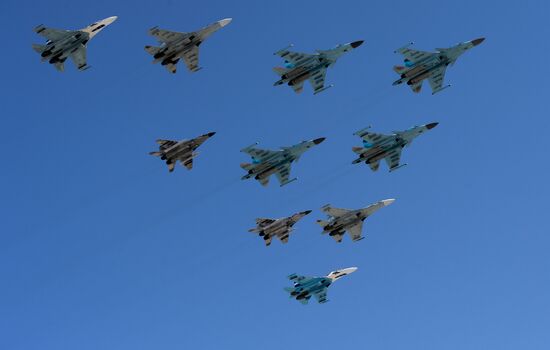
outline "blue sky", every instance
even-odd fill
[[[0,349],[56,349],[313,349],[547,349],[550,342],[550,297],[548,201],[548,51],[547,2],[336,1],[204,1],[198,2],[152,1],[37,2],[5,0],[0,3],[0,16],[5,28],[1,93],[3,110],[0,137],[4,152],[0,202],[3,214],[0,224]],[[488,40],[462,57],[445,75],[452,88],[432,97],[427,86],[416,96],[405,86],[391,87],[396,76],[391,67],[402,59],[392,51],[410,41],[425,51],[482,36]],[[272,87],[277,78],[270,69],[282,62],[271,53],[291,43],[304,53],[362,39],[366,44],[342,58],[326,76],[335,87],[314,97],[308,85],[300,96],[287,87]],[[201,71],[192,75],[182,68],[173,76],[151,61],[142,46],[155,43],[146,30],[154,25],[178,31],[191,31],[228,16],[235,19],[201,46]],[[89,71],[77,72],[71,62],[63,74],[40,61],[30,44],[43,42],[31,29],[41,23],[54,28],[77,29],[114,14],[120,17],[88,45]],[[298,181],[280,189],[274,181],[267,189],[252,181],[240,181],[239,163],[249,160],[238,150],[258,140],[262,147],[274,148],[322,136],[328,140],[308,153],[292,169]],[[389,175],[385,166],[375,174],[363,165],[352,166],[351,147],[361,144],[352,132],[371,124],[376,131],[388,132],[434,121],[441,125],[417,139],[401,158],[408,166]],[[318,209],[324,204],[356,209],[386,197],[398,200],[369,219],[364,226],[368,238],[356,244],[346,238],[341,245],[322,235],[314,220],[324,217]],[[330,287],[328,304],[303,306],[286,296],[287,274],[321,275],[351,265],[360,270]],[[179,139],[193,137],[211,130],[218,133],[201,148],[192,173],[180,167],[170,175],[162,161],[148,155],[158,138]],[[308,209],[315,211],[299,223],[287,246],[276,241],[267,249],[260,238],[247,232],[256,217],[278,217]]]

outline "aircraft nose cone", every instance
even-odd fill
[[[229,24],[232,20],[232,18],[225,18],[227,19],[223,19],[219,21],[220,26],[223,27]]]
[[[211,132],[206,135],[209,137],[211,137],[215,135],[217,133],[215,132]]]
[[[384,206],[388,206],[394,202],[396,200],[394,199],[388,199],[380,201],[382,202]]]
[[[314,144],[317,145],[321,143],[327,138],[323,137],[320,137],[322,138],[318,138],[314,140],[313,141]]]
[[[342,272],[346,274],[349,274],[354,272],[357,271],[358,268],[356,267],[348,267],[350,268],[346,268],[339,271]]]
[[[307,210],[301,213],[305,214],[303,215],[307,215],[311,213],[313,211],[311,210]]]
[[[427,124],[426,127],[428,129],[432,129],[436,127],[439,123],[438,122],[434,122],[434,123]]]
[[[485,39],[486,38],[480,38],[472,40],[472,43],[475,47],[476,46],[482,43]]]
[[[117,20],[118,17],[116,16],[112,16],[104,20],[105,24],[108,25],[112,23],[116,20]]]
[[[357,41],[353,42],[349,45],[351,45],[351,47],[355,49],[356,48],[363,44],[364,41],[362,40]]]

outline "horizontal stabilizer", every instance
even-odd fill
[[[159,47],[151,46],[145,46],[145,49],[149,54],[154,55],[160,51],[160,49]]]
[[[316,223],[318,224],[323,228],[327,226],[328,225],[330,224],[326,221],[322,220],[317,220]]]
[[[249,163],[241,163],[240,165],[241,169],[242,167],[243,169],[248,171],[253,169],[254,167],[254,165]]]
[[[41,53],[45,50],[46,46],[43,45],[33,44],[32,45],[33,51],[34,49],[37,53]]]
[[[287,73],[288,70],[286,68],[280,67],[274,67],[273,70],[275,73],[281,76]]]
[[[153,156],[161,156],[162,154],[161,152],[156,151],[148,153]]]
[[[402,66],[394,66],[393,69],[397,74],[403,74],[407,69],[406,67]]]

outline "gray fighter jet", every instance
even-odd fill
[[[406,164],[400,165],[400,161],[401,153],[403,148],[410,145],[414,139],[426,131],[432,129],[438,125],[438,123],[432,123],[420,126],[415,126],[407,130],[401,131],[395,131],[390,135],[380,134],[368,132],[369,127],[353,133],[363,139],[363,147],[353,147],[352,150],[360,156],[351,163],[356,164],[362,162],[369,165],[373,171],[377,171],[381,160],[385,159],[391,172],[406,165]]]
[[[193,166],[193,160],[199,153],[194,151],[204,142],[215,134],[215,132],[210,132],[210,133],[202,135],[196,138],[190,140],[174,141],[160,139],[156,141],[159,145],[159,151],[150,152],[150,155],[157,156],[166,161],[170,172],[174,170],[177,160],[190,171]]]
[[[195,32],[173,32],[155,27],[149,30],[149,34],[155,37],[161,45],[160,47],[150,46],[145,46],[145,50],[154,57],[153,63],[161,63],[170,73],[176,73],[176,65],[180,59],[183,59],[188,68],[191,72],[195,72],[201,69],[198,64],[199,56],[199,47],[204,40],[217,31],[231,22],[232,18],[226,18],[208,26]]]
[[[252,156],[252,163],[242,163],[240,166],[249,173],[242,177],[242,179],[248,179],[253,177],[260,182],[263,186],[267,186],[271,175],[276,174],[281,187],[285,185],[298,179],[297,178],[289,179],[292,161],[298,161],[302,154],[310,148],[323,142],[326,138],[318,138],[310,141],[304,141],[291,147],[283,147],[279,150],[275,151],[256,148],[257,143],[240,150]]]
[[[308,303],[309,299],[313,296],[317,299],[318,303],[325,303],[328,301],[327,294],[328,287],[335,281],[356,271],[358,267],[352,267],[330,272],[326,277],[308,277],[292,274],[287,277],[294,282],[294,286],[283,288],[289,293],[291,298],[294,298],[299,301],[304,305]]]
[[[348,231],[353,241],[358,241],[365,238],[361,236],[362,232],[363,221],[368,217],[378,210],[389,205],[395,201],[395,199],[386,199],[370,205],[368,207],[356,210],[341,209],[332,207],[328,204],[321,208],[329,217],[329,221],[317,220],[317,222],[323,229],[323,234],[327,233],[337,241],[340,243],[345,232]]]
[[[304,82],[309,79],[315,94],[319,93],[333,86],[324,86],[326,72],[327,68],[333,66],[341,55],[360,46],[364,42],[360,40],[348,44],[340,45],[333,49],[325,50],[317,50],[315,54],[310,54],[294,52],[288,50],[292,45],[284,49],[278,51],[274,54],[281,57],[285,60],[284,67],[277,67],[273,68],[274,72],[282,78],[273,84],[276,86],[286,83],[293,88],[296,93],[302,93]]]
[[[89,41],[104,28],[116,20],[116,15],[97,22],[96,22],[81,30],[63,30],[48,28],[42,25],[35,27],[34,31],[47,39],[46,45],[33,44],[32,48],[42,56],[42,62],[47,61],[55,66],[58,71],[64,71],[64,63],[69,56],[80,71],[90,68],[88,67],[86,57],[86,48]]]
[[[289,234],[293,231],[293,227],[300,219],[309,214],[312,210],[302,211],[291,216],[277,219],[261,218],[257,218],[256,221],[257,227],[250,229],[249,232],[256,233],[264,239],[266,246],[269,246],[273,237],[276,237],[280,239],[282,243],[287,243],[289,238]]]
[[[398,65],[393,68],[396,73],[400,75],[400,78],[392,84],[397,85],[406,82],[411,88],[416,93],[420,92],[424,79],[428,79],[432,91],[432,95],[441,91],[450,86],[450,85],[443,86],[444,77],[447,67],[454,64],[458,58],[465,52],[483,42],[486,38],[479,38],[474,40],[458,44],[449,48],[438,48],[436,52],[429,52],[412,50],[408,48],[412,43],[395,51],[397,53],[404,55],[404,66]]]

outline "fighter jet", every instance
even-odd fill
[[[364,220],[378,210],[389,205],[395,201],[395,199],[386,199],[370,205],[368,207],[356,210],[340,209],[332,207],[328,204],[321,208],[329,217],[329,221],[317,220],[317,222],[323,229],[323,234],[327,233],[339,243],[341,242],[345,232],[348,231],[353,241],[358,241],[365,238],[361,236],[363,223]]]
[[[325,77],[327,68],[333,66],[341,55],[360,46],[364,42],[361,40],[339,46],[333,49],[325,50],[319,50],[315,53],[311,54],[292,52],[288,50],[292,45],[284,49],[278,51],[274,54],[281,57],[285,60],[284,67],[277,67],[273,68],[274,72],[280,76],[280,80],[274,83],[274,86],[280,85],[286,83],[293,88],[296,93],[302,93],[304,82],[309,79],[315,94],[319,93],[333,86],[331,85],[324,87]]]
[[[400,79],[396,80],[392,85],[397,85],[406,82],[415,93],[419,93],[421,89],[423,81],[428,79],[433,95],[451,86],[449,85],[443,86],[444,77],[447,67],[454,64],[459,57],[468,50],[482,43],[486,38],[479,38],[474,40],[458,44],[449,48],[438,48],[436,52],[429,52],[413,50],[409,49],[410,44],[395,51],[397,53],[404,55],[404,66],[398,65],[393,68],[396,73],[400,75]]]
[[[194,151],[204,142],[215,134],[215,132],[210,132],[210,133],[202,135],[194,139],[178,141],[164,140],[160,139],[156,141],[159,146],[159,151],[154,151],[149,153],[150,155],[157,156],[166,161],[170,172],[173,172],[177,161],[178,161],[189,170],[191,170],[193,166],[193,160],[199,153]]]
[[[327,296],[327,289],[333,282],[356,271],[358,267],[352,267],[330,272],[326,277],[310,277],[300,276],[296,274],[292,274],[287,277],[294,282],[294,287],[283,288],[290,294],[290,298],[294,298],[299,301],[304,305],[308,303],[309,299],[313,296],[317,299],[318,303],[325,303],[328,301]]]
[[[356,164],[362,162],[369,165],[373,171],[377,171],[380,164],[380,160],[385,159],[391,173],[407,164],[400,165],[400,161],[401,153],[403,148],[410,145],[414,139],[426,131],[432,129],[438,125],[436,122],[420,126],[415,126],[409,129],[402,131],[394,131],[392,135],[387,135],[368,132],[369,127],[358,131],[353,134],[363,138],[363,147],[353,147],[352,150],[360,156],[351,163]]]
[[[302,211],[291,216],[277,219],[261,218],[257,218],[256,221],[257,227],[250,229],[249,232],[256,233],[264,239],[266,246],[269,246],[273,237],[276,237],[280,239],[282,243],[287,243],[289,238],[289,234],[293,231],[293,227],[300,219],[309,214],[312,210]]]
[[[85,70],[89,68],[86,58],[86,48],[89,41],[104,28],[116,20],[117,16],[113,16],[94,23],[83,29],[77,30],[63,30],[47,28],[42,24],[34,28],[34,31],[47,39],[46,45],[33,44],[32,48],[42,56],[42,62],[47,61],[55,66],[58,71],[64,71],[64,62],[69,56],[80,71]]]
[[[155,27],[149,30],[149,34],[155,37],[161,43],[160,47],[146,45],[144,49],[154,57],[153,63],[161,63],[170,73],[176,73],[176,63],[182,58],[190,71],[195,72],[201,69],[198,65],[199,55],[199,45],[211,35],[223,27],[229,24],[233,19],[227,18],[214,23],[195,32],[173,32]]]
[[[255,148],[257,143],[240,150],[252,156],[252,164],[248,163],[243,163],[239,166],[245,170],[249,172],[241,178],[243,180],[253,177],[260,182],[263,186],[267,186],[271,175],[275,174],[281,186],[286,185],[298,179],[297,178],[289,179],[292,161],[298,161],[302,154],[310,148],[323,142],[325,137],[303,142],[289,147],[283,147],[279,150],[274,151]]]

